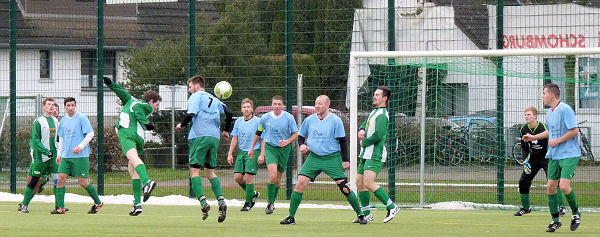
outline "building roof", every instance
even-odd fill
[[[71,0],[34,1],[28,0],[20,0],[17,12],[17,44],[19,48],[95,48],[97,37],[96,7],[95,2],[83,2]],[[187,37],[188,26],[188,11],[186,2],[166,2],[164,3],[148,3],[128,4],[106,5],[104,17],[104,44],[106,48],[124,48],[130,45],[144,45],[157,38],[170,39],[181,39]],[[8,48],[9,27],[8,0],[0,0],[0,48]],[[213,4],[204,2],[196,2],[196,14],[206,14],[212,23],[216,22],[218,14]]]
[[[447,0],[433,0],[434,3],[439,6],[452,6],[455,13],[455,23],[463,32],[468,37],[481,49],[488,49],[489,35],[489,17],[487,5],[497,5],[497,0],[463,0],[459,1]],[[537,0],[504,0],[505,6],[534,5],[542,5],[551,2],[555,4],[565,3],[573,3],[573,0],[555,0],[551,1]],[[590,7],[600,7],[600,1],[578,1],[583,5]]]

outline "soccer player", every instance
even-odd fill
[[[200,176],[200,170],[204,166],[204,174],[210,181],[212,190],[217,198],[219,206],[219,211],[218,222],[225,221],[227,208],[223,194],[220,181],[215,171],[217,164],[217,152],[219,147],[220,135],[220,114],[226,114],[225,128],[221,135],[228,141],[231,127],[233,112],[228,109],[228,107],[217,98],[205,91],[205,81],[203,77],[197,75],[191,78],[187,82],[191,95],[188,100],[188,110],[183,122],[177,125],[175,129],[179,130],[184,127],[191,121],[192,123],[188,138],[190,144],[189,151],[189,156],[190,174],[193,190],[201,204],[203,215],[203,220],[206,220],[210,207],[204,195],[202,180]]]
[[[67,97],[64,101],[65,110],[67,111],[67,116],[64,116],[60,121],[58,129],[58,135],[60,138],[57,149],[58,155],[56,161],[59,166],[59,175],[56,196],[58,207],[50,213],[55,214],[65,214],[64,203],[64,199],[66,190],[65,185],[66,181],[69,176],[78,177],[79,183],[87,192],[94,201],[94,204],[88,212],[88,214],[95,214],[103,205],[94,186],[89,183],[89,155],[90,153],[88,144],[94,138],[94,133],[89,120],[87,116],[82,113],[76,111],[76,100],[72,97]]]
[[[57,179],[58,167],[56,160],[56,141],[58,120],[53,116],[55,108],[53,98],[48,97],[43,100],[43,115],[34,121],[30,141],[30,145],[32,160],[30,165],[27,179],[28,181],[24,196],[23,202],[19,206],[18,210],[24,213],[29,213],[28,205],[35,194],[34,189],[39,188],[38,183],[41,183],[41,178],[50,175],[55,179]],[[56,188],[54,193],[56,198]]]
[[[254,147],[262,135],[264,146],[264,156],[259,156],[258,163],[261,164],[266,162],[268,171],[268,182],[267,186],[268,198],[268,203],[264,213],[271,214],[274,212],[274,203],[280,188],[280,183],[283,172],[287,164],[292,145],[289,145],[296,140],[298,136],[298,131],[296,122],[292,114],[282,110],[285,108],[283,96],[276,95],[272,99],[272,107],[273,111],[265,114],[261,118],[258,128],[252,142],[252,147]],[[249,150],[248,154],[250,158],[255,158],[254,150]]]
[[[355,194],[348,185],[347,178],[344,169],[349,168],[348,150],[343,123],[340,118],[329,111],[330,100],[326,95],[322,95],[316,98],[315,105],[316,114],[311,115],[303,122],[299,132],[298,140],[300,145],[300,153],[309,154],[299,173],[297,182],[292,193],[289,211],[289,216],[280,222],[280,224],[295,224],[295,214],[302,199],[304,190],[308,185],[310,181],[314,181],[317,176],[323,171],[334,180],[356,213],[361,224],[367,224],[367,221],[362,213],[360,205]]]
[[[113,91],[114,91],[121,101],[123,106],[118,119],[116,126],[118,136],[121,147],[128,160],[128,170],[132,180],[132,187],[134,199],[134,206],[128,215],[136,216],[142,213],[141,196],[143,190],[143,202],[147,201],[157,184],[155,181],[149,180],[146,167],[140,157],[143,152],[144,142],[144,130],[155,130],[155,125],[150,122],[147,117],[153,112],[158,110],[159,105],[162,100],[159,94],[154,91],[146,91],[143,95],[141,100],[135,98],[119,85],[112,82],[110,78],[104,76],[104,83]]]
[[[375,108],[370,114],[367,120],[360,126],[358,136],[361,148],[360,154],[360,158],[357,171],[357,186],[359,193],[359,198],[362,205],[362,209],[368,221],[372,221],[373,218],[370,212],[370,192],[373,192],[378,199],[387,207],[387,214],[384,219],[384,223],[391,221],[400,209],[394,204],[383,189],[375,181],[377,175],[380,171],[387,157],[387,151],[385,146],[386,136],[388,132],[388,127],[389,117],[387,109],[387,103],[391,95],[391,89],[385,86],[379,86],[375,92],[373,98],[373,104]],[[359,219],[352,222],[359,223]]]
[[[253,180],[258,171],[258,166],[257,159],[248,157],[248,152],[251,148],[257,153],[263,155],[260,151],[261,146],[257,143],[254,147],[250,147],[255,132],[259,125],[259,119],[253,115],[253,101],[245,97],[241,104],[241,110],[244,116],[239,118],[235,121],[233,130],[231,134],[232,138],[228,154],[228,162],[230,165],[234,164],[233,152],[239,144],[239,149],[234,168],[234,180],[246,191],[246,201],[240,211],[250,211],[255,204],[257,199],[260,195],[260,192],[255,192]]]
[[[560,101],[560,91],[558,86],[553,83],[543,86],[543,104],[550,107],[547,111],[546,120],[548,131],[535,135],[528,134],[523,137],[526,141],[541,140],[539,139],[548,138],[549,147],[545,158],[549,159],[548,166],[548,203],[552,219],[546,231],[549,232],[555,232],[562,224],[559,217],[558,202],[559,196],[556,189],[559,185],[567,200],[572,211],[571,224],[570,228],[572,232],[578,228],[581,222],[580,211],[576,200],[575,193],[571,188],[570,184],[575,172],[581,152],[579,144],[578,131],[579,133],[578,125],[574,111],[568,104]]]
[[[522,157],[521,163],[523,163],[524,169],[519,180],[519,190],[522,204],[522,208],[513,215],[515,216],[520,216],[531,213],[529,192],[533,180],[540,169],[543,169],[547,177],[548,165],[548,161],[545,157],[547,151],[548,141],[547,137],[542,139],[527,142],[523,139],[521,139]],[[526,124],[522,125],[520,129],[521,138],[526,134],[536,135],[541,133],[547,131],[546,125],[537,120],[537,116],[538,112],[536,108],[532,107],[528,107],[525,111],[525,118]],[[559,188],[558,192],[559,200],[559,211],[562,216],[566,213],[564,211],[565,207],[564,199],[562,193]]]

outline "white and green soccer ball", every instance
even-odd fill
[[[232,94],[232,86],[226,81],[221,81],[217,83],[214,88],[214,94],[221,100],[229,98]]]

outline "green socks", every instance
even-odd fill
[[[523,208],[528,210],[529,208],[530,210],[530,198],[529,194],[520,194],[522,205]]]
[[[358,200],[354,192],[352,191],[351,190],[350,194],[346,195],[345,194],[346,198],[352,207],[355,212],[359,215],[361,214],[361,208]]]
[[[204,196],[204,193],[202,181],[201,177],[194,177],[191,179],[192,185],[192,189],[194,192],[196,196],[196,198],[200,198],[200,197]]]
[[[140,177],[140,179],[143,185],[145,185],[147,184],[149,179],[147,174],[146,167],[144,164],[141,164],[135,167],[137,173]]]
[[[212,190],[215,195],[217,198],[219,205],[224,201],[223,196],[221,185],[220,181],[218,177],[213,177],[215,178],[210,179],[211,185]],[[222,198],[219,198],[220,197]]]
[[[558,216],[559,213],[558,208],[558,195],[556,194],[548,194],[548,202],[550,213],[553,217],[552,220],[556,222],[557,222],[560,220]]]
[[[247,186],[247,185],[244,181],[244,183],[238,185],[244,190],[246,190]]]
[[[55,184],[53,187],[53,192],[55,195],[55,206],[58,206],[58,201],[56,197],[57,191],[57,187]],[[63,199],[64,201],[64,198]]]
[[[391,200],[381,186],[379,189],[374,192],[374,195],[386,206],[388,210],[396,207],[395,206],[395,205]]]
[[[560,188],[561,187],[557,187],[558,203],[559,206],[561,207],[565,207],[566,205],[564,200],[565,196]]]
[[[97,192],[93,185],[90,183],[85,189],[89,195],[94,201],[95,204],[100,205],[102,203],[101,200],[100,200]]]
[[[573,214],[579,214],[578,205],[576,200],[575,193],[572,189],[570,193],[566,195],[567,200],[571,209],[573,212]]]
[[[289,216],[294,217],[298,208],[300,204],[302,199],[303,193],[298,193],[295,191],[293,191],[291,195],[291,198],[289,212]]]
[[[268,183],[267,185],[268,201],[269,204],[273,204],[275,202],[276,192],[276,184],[272,184]]]
[[[273,201],[275,201],[276,197],[277,199],[277,197],[280,189],[281,188],[276,186],[275,190],[274,197]]]
[[[246,194],[246,202],[250,204],[253,196],[255,195],[254,184],[246,184],[246,190],[245,188]]]
[[[141,194],[142,192],[141,187],[142,189],[141,180],[139,179],[132,179],[132,187],[134,199],[134,205],[137,205],[141,204]]]
[[[65,187],[60,188],[56,187],[58,188],[55,188],[55,192],[56,206],[60,208],[64,208],[64,201],[65,197],[66,189]]]
[[[359,197],[362,208],[363,213],[364,215],[368,215],[371,213],[370,208],[370,199],[371,195],[369,191],[359,191]]]

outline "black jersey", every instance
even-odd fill
[[[521,145],[523,152],[523,160],[525,160],[531,151],[530,161],[531,160],[545,159],[546,154],[548,149],[548,138],[543,138],[545,139],[536,140],[528,142],[521,140]],[[546,125],[538,121],[536,127],[532,128],[529,127],[528,124],[521,125],[520,134],[522,138],[526,134],[536,135],[541,133],[547,130]]]

